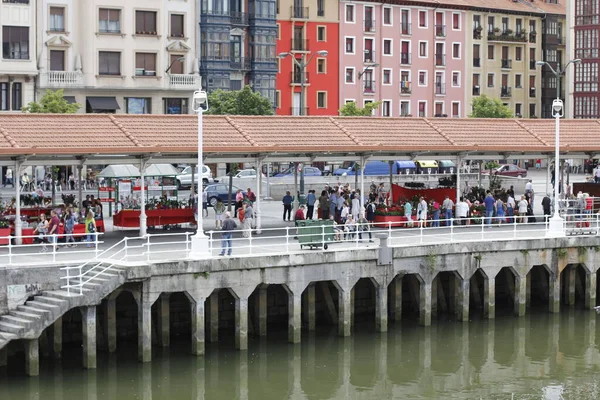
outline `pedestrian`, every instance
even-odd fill
[[[305,205],[300,205],[296,212],[295,211],[294,220],[294,224],[296,227],[296,235],[293,239],[298,239],[298,235],[299,229],[298,231],[299,221],[307,220],[304,212],[305,208]]]
[[[293,198],[291,195],[290,191],[286,191],[286,195],[283,197],[282,202],[284,207],[283,214],[283,221],[286,221],[286,214],[287,216],[287,221],[291,221],[291,215]]]
[[[5,180],[4,187],[5,187],[10,184],[14,189],[13,172],[11,168],[7,168],[5,175]]]
[[[59,219],[55,210],[51,210],[50,215],[50,220],[48,224],[48,238],[49,244],[54,245],[58,251],[58,247],[56,246],[58,237],[57,236],[59,232],[60,219]]]
[[[361,210],[360,211],[361,206],[359,198],[359,194],[355,193],[351,201],[351,213],[355,221],[358,220],[359,215]]]
[[[385,199],[385,189],[383,181],[382,183],[380,183],[377,189],[377,194],[378,200],[380,204],[384,203]]]
[[[94,215],[92,211],[88,211],[84,222],[85,226],[85,232],[87,235],[86,239],[87,243],[86,247],[93,247],[92,241],[93,242],[94,242],[97,236],[96,231],[96,223],[94,217]]]
[[[342,206],[341,210],[339,214],[339,219],[341,224],[345,224],[345,223],[348,218],[348,216],[351,216],[350,209],[347,203],[345,201]]]
[[[344,207],[344,206],[348,207],[348,205],[344,196],[340,195],[338,195],[336,202],[336,214],[338,221],[339,219],[341,223],[345,223],[341,220],[341,214]],[[348,208],[347,213],[350,212]]]
[[[321,219],[326,220],[328,220],[330,216],[330,202],[327,191],[323,190],[320,197],[319,198],[319,207],[321,214]]]
[[[243,236],[245,237],[249,237],[251,236],[251,232],[253,221],[254,216],[253,215],[253,209],[252,204],[250,201],[246,201],[244,205],[244,211],[243,232]]]
[[[427,211],[428,207],[427,203],[423,197],[420,197],[419,202],[417,208],[417,218],[419,226],[420,227],[425,227],[426,225],[427,215]]]
[[[344,240],[351,240],[353,239],[357,229],[356,221],[353,219],[352,214],[348,214],[348,215],[344,222]]]
[[[521,223],[526,223],[527,221],[527,215],[528,203],[524,196],[521,196],[521,199],[518,204],[518,212],[520,219]]]
[[[531,193],[533,190],[533,186],[531,178],[526,184],[525,187],[525,194]]]
[[[75,190],[75,178],[73,174],[74,173],[71,173],[68,178],[68,179],[70,190]]]
[[[433,214],[433,218],[432,227],[440,227],[439,217],[440,213],[440,204],[435,199],[432,204]]]
[[[66,211],[64,219],[65,237],[66,247],[77,247],[73,234],[74,230],[74,226],[76,222],[75,216],[74,216],[72,208],[69,207]]]
[[[546,194],[542,200],[542,205],[544,217],[546,222],[547,222],[549,217],[551,214],[551,200],[549,196],[549,194]]]
[[[335,217],[333,218],[337,220],[337,216],[336,211],[338,194],[337,187],[330,193],[329,200],[330,207],[329,211],[329,215]]]
[[[365,216],[362,212],[357,220],[359,240],[363,241],[362,240],[362,234],[363,232],[367,232],[369,236],[369,242],[373,242],[372,237],[370,222]]]
[[[506,191],[508,196],[512,197],[514,200],[515,195],[514,191],[514,187],[512,184],[509,189]]]
[[[507,210],[507,217],[508,215],[507,222],[509,223],[513,223],[513,221],[514,211],[516,207],[516,203],[514,197],[509,194],[507,200],[506,204]]]
[[[504,203],[498,195],[495,203],[496,215],[498,223],[499,227],[501,225],[500,224],[505,222],[505,207],[506,207]]]
[[[222,228],[223,216],[225,209],[225,208],[224,204],[220,198],[218,198],[216,204],[214,208],[215,212],[215,225],[216,229],[220,229]]]
[[[369,223],[373,223],[375,216],[376,209],[375,200],[373,200],[368,203],[366,207],[366,218]]]
[[[598,166],[597,166],[594,172],[594,175],[595,183],[600,183],[600,165]],[[554,177],[554,174],[553,175]]]
[[[309,190],[309,191],[306,197],[307,211],[307,219],[313,219],[313,216],[315,204],[317,199],[314,190]]]
[[[227,255],[231,256],[232,252],[232,236],[233,230],[237,229],[237,225],[231,217],[230,212],[225,212],[225,218],[222,225],[222,231],[221,235],[222,239],[222,248],[220,256],[224,256],[227,250]]]
[[[464,201],[464,197],[460,197],[459,201],[456,205],[456,210],[455,212],[458,219],[458,224],[462,225],[466,225],[468,214],[469,208],[468,204]]]
[[[46,252],[47,248],[45,244],[46,242],[46,236],[48,228],[48,221],[46,220],[46,216],[43,212],[40,216],[40,219],[36,227],[33,232],[33,234],[38,236],[39,240],[43,245],[41,252]]]
[[[536,169],[536,170],[540,170],[541,166],[541,159],[536,159],[535,165]]]
[[[451,226],[452,224],[453,211],[454,205],[453,201],[448,197],[450,196],[445,196],[445,199],[442,204],[442,209],[444,213],[445,223],[446,226]]]
[[[202,192],[202,202],[203,206],[202,207],[203,211],[203,215],[204,217],[208,217],[208,202],[207,197],[208,195],[205,189]]]
[[[412,218],[412,205],[410,201],[406,201],[404,205],[404,213],[406,220],[407,218],[407,223],[406,223],[408,227],[413,227]]]
[[[486,196],[484,200],[485,210],[485,224],[489,227],[491,227],[492,221],[493,215],[494,217],[495,200],[493,196],[492,195],[490,190],[488,190]]]
[[[236,194],[235,201],[234,218],[237,217],[238,210],[241,208],[242,208],[244,197],[244,195],[241,189],[238,189],[237,193]]]
[[[250,189],[252,188],[247,188],[247,194],[246,192],[247,200],[249,201],[253,204],[256,200],[256,196],[254,192]]]

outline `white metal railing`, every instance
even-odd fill
[[[179,74],[169,74],[169,84],[172,86],[191,87],[195,88],[198,87],[199,81],[199,76],[195,75]]]
[[[47,74],[48,84],[52,86],[57,86],[62,87],[67,86],[77,86],[83,84],[83,77],[82,73],[78,72],[64,71],[49,71]]]

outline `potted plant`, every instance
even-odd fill
[[[407,220],[404,215],[404,209],[403,204],[395,204],[388,207],[384,205],[378,205],[376,209],[375,214],[374,222],[376,226],[383,228],[389,227],[390,225],[395,227],[400,226],[404,226]]]
[[[11,231],[9,221],[5,220],[0,220],[0,245],[8,245],[9,243]]]

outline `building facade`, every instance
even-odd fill
[[[200,88],[200,79],[196,55],[197,11],[194,1],[164,0],[139,0],[123,2],[118,0],[94,0],[86,2],[74,0],[43,0],[36,11],[36,17],[40,24],[37,34],[37,52],[40,56],[38,90],[40,96],[47,89],[64,89],[68,99],[82,105],[80,112],[94,113],[173,114],[188,113],[193,92]]]
[[[336,1],[314,0],[279,0],[278,5],[278,25],[277,54],[288,53],[287,57],[279,59],[277,79],[277,115],[337,115],[339,107],[338,77],[340,73],[338,40],[339,34],[338,5]],[[301,65],[306,65],[304,72],[304,104],[302,104]],[[316,53],[327,51],[327,56]],[[293,56],[300,65],[294,63]]]
[[[36,23],[34,1],[26,0],[3,0],[0,4],[0,39],[2,43],[2,52],[0,60],[0,112],[19,112],[23,106],[36,99],[35,82],[37,74],[36,29]]]

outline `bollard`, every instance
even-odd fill
[[[389,245],[389,236],[384,232],[382,233],[377,233],[375,236],[380,239],[380,245],[378,255],[378,265],[383,266],[391,265],[393,260],[392,255],[392,249]]]

